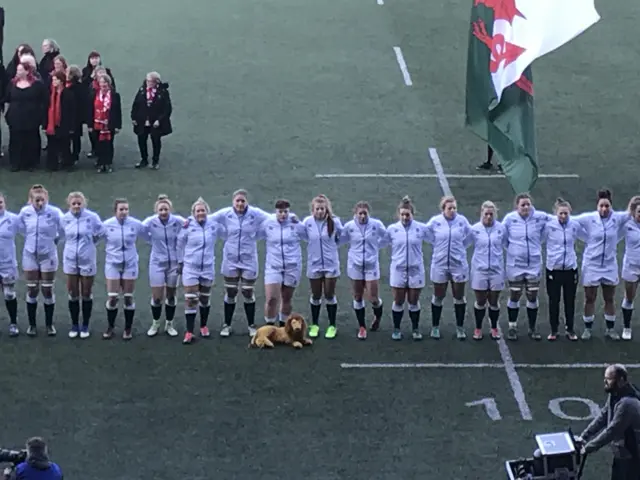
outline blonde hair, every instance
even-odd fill
[[[208,204],[202,197],[198,197],[198,199],[192,204],[191,211],[192,216],[195,216],[195,210],[198,205],[203,205],[205,208],[206,213],[209,214],[210,210],[210,208]]]
[[[563,197],[558,197],[554,203],[554,212],[557,212],[559,208],[568,208],[571,213],[572,208],[570,203],[562,198]]]
[[[162,204],[166,204],[169,208],[170,211],[173,210],[173,205],[171,201],[167,195],[165,194],[162,194],[158,195],[157,199],[154,205],[154,211],[157,211],[159,206]]]
[[[321,204],[325,206],[326,212],[327,232],[330,238],[332,236],[335,230],[335,223],[333,218],[333,214],[332,205],[328,197],[323,194],[320,194],[313,198],[310,204],[310,211],[313,216],[314,206],[317,204]]]
[[[28,198],[28,203],[31,203],[34,195],[38,193],[42,193],[47,201],[48,201],[49,196],[48,192],[42,184],[35,184],[29,189]]]
[[[96,77],[98,81],[102,79],[103,80],[104,80],[111,89],[112,86],[112,82],[111,78],[106,72],[106,70],[105,69],[105,73],[99,74]]]
[[[445,208],[447,204],[452,203],[456,203],[456,201],[455,197],[451,195],[447,195],[442,197],[439,203],[439,206],[442,212]]]
[[[73,191],[68,194],[67,199],[67,205],[70,205],[72,199],[76,198],[80,198],[82,201],[83,205],[87,206],[87,202],[86,198],[82,192],[78,191]]]
[[[481,216],[485,210],[488,209],[493,209],[497,217],[498,209],[494,203],[493,201],[487,200],[482,203],[481,208]]]
[[[637,209],[640,204],[640,196],[633,196],[630,200],[628,204],[628,211],[631,216],[635,216],[635,213]]]
[[[22,54],[19,59],[21,64],[25,64],[29,65],[29,67],[35,71],[36,69],[37,71],[37,62],[34,56],[30,54]]]
[[[370,205],[368,202],[364,201],[359,201],[355,204],[354,209],[354,213],[355,213],[360,209],[365,209],[369,214],[371,210]]]

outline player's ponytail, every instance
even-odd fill
[[[320,194],[314,198],[311,203],[311,212],[313,215],[314,205],[321,204],[325,206],[326,212],[327,232],[329,237],[331,237],[335,231],[335,222],[333,218],[333,214],[331,202],[327,196],[323,194]]]

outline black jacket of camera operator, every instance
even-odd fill
[[[598,415],[585,430],[581,436],[586,442],[585,448],[587,453],[596,451],[610,443],[614,457],[626,459],[631,458],[638,459],[640,452],[640,393],[632,384],[628,384],[615,394],[609,394],[606,403]]]

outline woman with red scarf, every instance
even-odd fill
[[[89,99],[89,105],[87,121],[90,134],[94,133],[96,140],[96,144],[97,168],[99,173],[111,173],[114,153],[114,137],[119,132],[122,127],[122,116],[120,95],[113,89],[111,80],[108,75],[102,75],[98,77],[98,90],[94,91],[92,95]]]
[[[54,71],[51,77],[50,97],[49,102],[45,130],[48,138],[47,159],[47,168],[50,170],[57,170],[60,164],[67,168],[71,168],[73,165],[70,148],[70,138],[74,131],[76,123],[76,110],[75,99],[71,90],[66,88],[66,74],[61,71]]]
[[[36,68],[30,60],[23,56],[23,61],[16,66],[16,74],[8,87],[4,101],[8,106],[5,116],[6,122],[9,128],[9,151],[12,172],[23,169],[32,170],[36,168],[40,159],[40,127],[46,123],[47,103],[47,90],[43,83],[36,78]]]

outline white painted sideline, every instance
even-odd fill
[[[377,4],[382,6],[383,4],[384,6],[384,0],[377,0]]]
[[[513,392],[514,397],[518,406],[523,420],[533,420],[532,413],[530,408],[527,402],[525,393],[508,346],[502,336],[497,342],[499,350],[507,376]],[[429,153],[442,190],[445,196],[451,196],[452,192],[450,187],[437,151],[435,148],[429,148]]]
[[[404,82],[406,86],[412,86],[412,81],[405,61],[402,52],[401,48],[396,46],[397,47],[393,47],[396,57],[398,63],[403,76]]]
[[[438,179],[438,174],[395,174],[373,173],[344,173],[342,174],[315,174],[315,178],[323,179],[356,178],[366,179],[369,178],[419,178]],[[505,178],[505,175],[493,174],[446,174],[447,178],[460,179],[488,179]],[[539,174],[537,178],[558,179],[578,179],[581,177],[577,174]]]
[[[340,363],[341,369],[482,369],[486,368],[491,369],[501,369],[505,368],[505,363]],[[517,363],[513,363],[513,367],[518,369],[604,369],[611,364],[608,363],[578,363],[554,364]],[[640,364],[624,364],[627,369],[640,369]]]

